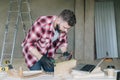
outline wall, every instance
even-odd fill
[[[40,16],[45,15],[57,15],[64,9],[69,9],[74,10],[74,0],[69,0],[69,3],[68,0],[31,0],[31,5],[30,3],[32,13],[33,23],[34,21],[34,20]],[[7,17],[7,15],[9,0],[0,0],[0,34],[1,32],[0,37],[0,47],[1,45],[0,49],[0,53],[1,53],[3,40],[5,25]],[[24,38],[23,29],[22,25],[20,23],[18,32],[17,37],[17,39],[15,47],[15,50],[14,57],[22,57],[22,51],[21,44]],[[69,35],[68,39],[69,37],[69,46],[68,50],[71,51],[73,51],[74,37],[74,28],[72,28],[68,34]],[[31,26],[28,26],[27,24],[26,28],[27,27],[28,30]],[[11,29],[10,27],[10,31],[11,31],[15,30],[13,28]],[[7,50],[11,48],[11,47],[10,45],[8,49],[7,47]],[[13,36],[10,38],[13,39]],[[10,37],[12,35],[11,33]]]
[[[94,0],[86,0],[85,5],[85,45],[84,43],[85,47],[84,49],[85,59],[86,61],[93,60],[94,60]]]
[[[84,35],[85,33],[84,30],[85,32],[85,28],[84,25],[85,27],[84,22],[84,17],[85,19],[84,15],[85,17],[84,13],[85,15],[84,10],[84,0],[76,0],[75,11],[77,19],[77,23],[75,27],[75,55],[76,59],[84,60]]]
[[[59,14],[61,11],[62,10],[66,8],[68,9],[75,10],[77,20],[77,22],[76,26],[72,28],[68,34],[68,43],[69,41],[68,51],[74,51],[75,49],[75,58],[79,60],[86,61],[86,62],[90,60],[94,60],[94,0],[75,0],[75,5],[74,4],[74,0],[42,0],[31,0],[31,6],[33,22],[37,17],[44,15],[50,15]],[[1,19],[0,26],[0,38],[1,38],[0,42],[0,46],[1,46],[2,46],[4,30],[6,18],[7,18],[8,3],[9,3],[8,0],[3,0],[5,1],[0,0],[1,1],[0,6],[0,21]],[[23,33],[23,27],[20,25],[19,27],[16,45],[15,48],[15,53],[14,57],[22,57],[22,49],[20,45],[24,38]],[[26,26],[28,30],[30,27],[30,26]],[[1,51],[1,48],[3,47],[0,47],[0,51]],[[75,9],[74,8],[75,6]]]
[[[118,54],[120,58],[120,1],[118,0],[113,1],[115,2],[115,13],[116,17],[115,15],[116,21],[116,29],[117,33],[115,34],[117,34],[117,38],[118,50]]]
[[[1,0],[0,3],[0,55],[1,53],[3,40],[4,32],[5,27],[4,29],[6,21],[6,20],[7,16],[6,18],[7,14],[7,12],[6,14],[8,7],[8,0],[4,0],[4,1]]]
[[[76,59],[83,61],[89,62],[88,61],[94,60],[94,0],[76,0],[75,12],[76,12],[77,19],[77,23],[75,29],[75,53]]]

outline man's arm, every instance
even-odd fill
[[[39,39],[41,38],[38,36],[41,36],[40,31],[41,33],[41,25],[38,24],[40,24],[40,20],[43,18],[39,17],[34,23],[30,29],[27,35],[27,42],[26,40],[27,44],[25,45],[29,45],[28,49],[30,53],[38,59],[38,60],[41,59],[42,55],[35,47],[35,44],[34,43]],[[38,30],[39,30],[39,31],[38,32]],[[37,33],[37,34],[36,35],[36,33]]]
[[[34,56],[39,60],[40,60],[43,55],[41,55],[41,53],[35,48],[33,47],[29,49],[30,53]]]

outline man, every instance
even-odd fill
[[[25,38],[22,44],[23,50],[23,54],[25,58],[25,62],[26,62],[29,69],[32,70],[41,70],[43,68],[44,71],[49,72],[54,72],[54,54],[55,54],[57,49],[60,48],[63,54],[66,58],[66,59],[70,59],[71,58],[71,54],[67,52],[67,33],[70,28],[76,24],[76,19],[75,15],[71,10],[65,9],[59,14],[61,15],[55,16],[42,16],[38,18],[29,30],[26,37]]]

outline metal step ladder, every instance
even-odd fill
[[[7,19],[5,27],[4,37],[3,42],[1,54],[0,61],[0,67],[3,66],[4,66],[4,61],[7,60],[11,63],[8,64],[12,64],[13,60],[13,55],[15,50],[16,40],[18,29],[22,23],[23,30],[24,32],[24,36],[25,36],[27,31],[26,28],[26,24],[28,24],[32,25],[32,20],[30,6],[30,1],[28,0],[10,0],[9,3],[9,7]],[[28,20],[24,20],[26,19],[26,15],[28,16]]]

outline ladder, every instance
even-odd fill
[[[8,12],[7,19],[5,27],[4,37],[3,41],[1,54],[0,61],[0,67],[3,66],[4,66],[4,60],[7,60],[5,59],[9,60],[9,64],[12,64],[13,60],[13,56],[15,49],[16,40],[18,29],[20,25],[21,24],[22,24],[24,35],[25,37],[26,33],[27,30],[26,29],[26,24],[28,24],[32,25],[32,19],[31,15],[30,2],[29,0],[10,0],[9,3],[9,8]],[[26,21],[25,19],[27,18],[23,18],[27,15],[28,16],[28,20]]]

